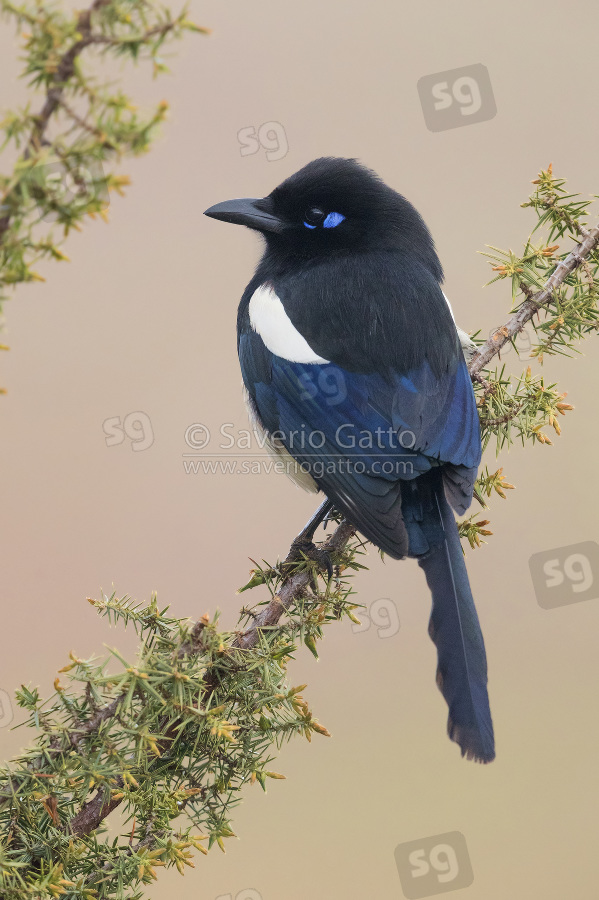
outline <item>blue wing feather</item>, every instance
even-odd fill
[[[446,373],[437,377],[426,361],[406,374],[354,373],[334,364],[294,363],[270,353],[255,332],[240,334],[239,352],[244,378],[263,426],[278,438],[300,465],[310,472],[321,489],[347,514],[369,539],[393,556],[419,555],[428,544],[414,536],[411,547],[401,504],[402,486],[440,464],[460,468],[461,478],[453,481],[448,497],[459,510],[468,506],[480,456],[480,434],[472,387],[465,364],[461,359]]]
[[[340,454],[354,446],[370,470],[399,456],[414,459],[414,474],[407,473],[401,477],[409,478],[428,470],[434,461],[475,468],[480,461],[480,431],[471,382],[464,362],[460,360],[454,371],[435,379],[426,362],[407,377],[393,373],[387,378],[377,373],[364,374],[348,372],[333,364],[321,365],[294,363],[272,356],[270,389],[275,397],[277,409],[283,404],[296,411],[295,420],[288,420],[290,431],[301,426],[324,433]]]

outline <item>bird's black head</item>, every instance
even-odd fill
[[[214,218],[245,225],[261,232],[267,243],[267,256],[286,262],[316,258],[332,254],[360,252],[371,250],[400,250],[416,256],[441,281],[442,271],[429,230],[416,209],[401,195],[390,188],[373,172],[352,159],[324,157],[313,161],[285,180],[266,197],[258,200],[248,199],[226,201],[208,209],[205,214]]]

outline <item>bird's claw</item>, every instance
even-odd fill
[[[321,570],[326,570],[329,581],[333,577],[334,573],[333,565],[330,553],[326,550],[317,546],[311,541],[295,541],[292,546],[292,552],[295,557],[302,555],[314,561],[318,565]]]
[[[319,565],[321,569],[326,569],[329,582],[333,578],[334,572],[333,564],[332,562],[330,553],[322,548],[314,547],[312,553],[312,557],[317,564]]]

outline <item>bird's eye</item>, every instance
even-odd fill
[[[304,226],[309,229],[314,229],[321,225],[325,228],[333,228],[340,224],[346,218],[341,213],[335,212],[331,212],[327,214],[319,208],[310,208],[304,215]]]
[[[307,210],[304,215],[304,225],[308,228],[313,229],[322,224],[326,215],[324,211],[319,208],[314,207]]]

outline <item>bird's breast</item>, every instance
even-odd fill
[[[305,338],[296,328],[287,314],[282,302],[270,284],[266,283],[259,286],[252,295],[249,302],[249,318],[252,329],[259,334],[269,351],[277,356],[292,362],[302,363],[325,364],[330,362],[316,353],[310,346]]]

